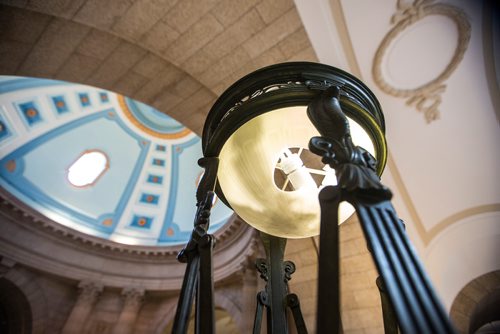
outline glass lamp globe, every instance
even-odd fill
[[[274,65],[261,69],[242,78],[226,90],[216,102],[208,115],[203,132],[203,151],[205,157],[219,157],[216,194],[246,222],[257,229],[271,235],[287,238],[301,238],[319,235],[320,210],[318,194],[322,187],[336,184],[334,170],[321,163],[321,157],[306,153],[310,138],[320,135],[307,116],[307,106],[316,97],[329,87],[335,85],[341,88],[340,104],[349,121],[353,144],[363,147],[378,160],[377,171],[380,175],[385,165],[387,151],[384,133],[384,119],[379,103],[369,89],[360,81],[351,75],[337,68],[317,63],[295,62]],[[355,211],[348,203],[342,203],[339,212],[339,222],[343,222]]]

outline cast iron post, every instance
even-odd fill
[[[409,241],[390,201],[392,195],[389,189],[382,185],[375,171],[376,161],[367,151],[354,145],[351,139],[348,121],[340,106],[340,87],[333,86],[328,88],[309,104],[307,112],[310,119],[322,136],[310,139],[309,147],[312,152],[323,157],[322,161],[335,169],[338,182],[340,199],[350,202],[355,208],[370,250],[397,318],[400,330],[404,333],[455,333],[454,329],[438,299],[424,270]],[[338,311],[333,307],[329,311],[318,315],[318,328],[327,328],[331,326],[329,317],[334,317]],[[324,292],[320,290],[318,301],[318,308],[325,304],[323,296]],[[320,257],[338,256],[338,254],[328,254],[321,252]],[[330,224],[337,224],[337,219],[332,217]]]

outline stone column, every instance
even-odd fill
[[[126,288],[121,292],[124,299],[123,306],[118,320],[113,329],[113,334],[126,334],[133,333],[134,328],[137,317],[141,306],[144,299],[144,289],[138,288]]]
[[[61,333],[64,334],[77,334],[82,333],[88,317],[93,309],[94,305],[103,289],[102,285],[93,282],[83,281],[78,286],[80,291],[78,299],[71,312],[67,320]]]

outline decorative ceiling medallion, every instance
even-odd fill
[[[470,24],[464,12],[460,8],[445,4],[432,4],[434,0],[416,0],[411,3],[404,3],[403,0],[397,0],[397,12],[392,16],[391,21],[394,26],[386,35],[379,46],[374,58],[372,71],[375,83],[386,93],[397,97],[408,98],[407,105],[415,106],[417,110],[423,113],[426,121],[429,123],[439,118],[439,106],[442,101],[441,95],[445,90],[446,86],[444,83],[451,75],[459,65],[464,55],[469,43],[471,32]],[[409,89],[398,88],[393,86],[387,82],[383,75],[382,66],[383,59],[391,45],[402,32],[417,22],[431,15],[444,16],[452,20],[456,25],[458,32],[458,43],[451,60],[442,72],[437,74],[433,79],[415,88]]]
[[[160,132],[153,129],[145,125],[136,118],[134,114],[130,109],[126,101],[124,96],[117,94],[117,97],[119,104],[123,111],[127,119],[131,122],[138,128],[144,132],[158,138],[165,139],[174,139],[183,138],[193,132],[184,126],[180,131],[171,133]]]

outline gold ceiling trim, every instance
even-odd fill
[[[361,78],[361,71],[358,63],[355,56],[354,48],[352,44],[344,13],[344,11],[340,0],[330,0],[331,13],[334,19],[334,23],[338,31],[338,36],[340,37],[341,43],[345,52],[346,58],[351,71],[356,77]]]
[[[451,225],[457,222],[473,216],[488,213],[493,213],[497,212],[500,213],[500,203],[491,203],[493,204],[488,204],[476,206],[455,213],[444,219],[432,227],[426,234],[428,240],[425,244],[429,244],[436,236],[447,228]]]
[[[406,104],[410,106],[415,106],[418,111],[423,113],[426,121],[429,123],[439,118],[439,112],[438,108],[442,101],[442,94],[446,88],[445,81],[449,78],[459,65],[467,49],[471,34],[471,27],[466,15],[462,10],[454,6],[443,4],[432,4],[433,0],[416,0],[411,3],[403,3],[403,0],[398,0],[396,13],[391,17],[391,23],[395,25],[384,37],[376,52],[373,62],[372,72],[375,83],[379,86],[381,90],[388,94],[396,97],[407,98]],[[406,29],[420,20],[431,15],[444,16],[451,19],[456,25],[458,29],[458,44],[451,60],[443,72],[439,73],[434,79],[414,89],[400,89],[391,85],[385,81],[382,72],[382,61],[386,52],[393,41]]]
[[[393,176],[396,186],[409,213],[419,236],[426,246],[427,244],[426,231],[418,213],[400,174],[395,162],[388,150],[387,159],[387,165]],[[348,56],[348,62],[350,67],[351,65],[350,71],[354,73],[359,79],[363,80],[360,68],[356,58],[354,48],[350,37],[347,33],[341,40],[342,46]],[[332,13],[334,15],[336,28],[340,31],[348,31],[348,29],[344,13],[340,0],[330,0]]]
[[[387,164],[390,170],[399,193],[402,198],[405,205],[407,209],[414,224],[416,230],[420,238],[426,246],[428,244],[427,233],[421,219],[419,215],[408,191],[404,183],[400,173],[391,154],[389,152],[388,157]]]
[[[450,215],[433,226],[430,230],[426,230],[422,221],[409,194],[409,193],[402,180],[402,178],[396,165],[390,154],[389,154],[387,163],[389,170],[391,170],[392,175],[397,188],[405,204],[419,236],[425,246],[428,246],[435,237],[453,224],[466,218],[486,213],[500,212],[500,203],[497,203],[481,205],[468,208]]]
[[[183,138],[193,132],[184,126],[184,129],[178,132],[174,133],[163,133],[155,131],[138,121],[131,111],[127,104],[123,95],[117,94],[118,101],[120,106],[128,120],[134,124],[138,128],[142,131],[155,137],[163,139],[176,139]]]

